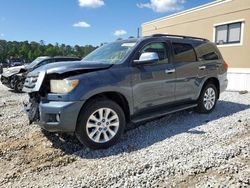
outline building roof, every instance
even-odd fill
[[[149,24],[150,24],[161,21],[169,19],[180,16],[194,12],[209,8],[215,6],[225,3],[233,1],[231,0],[217,0],[200,6],[199,6],[189,9],[183,11],[170,15],[163,17],[147,22],[143,23],[142,26]]]

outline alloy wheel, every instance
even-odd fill
[[[97,143],[105,143],[111,140],[117,133],[118,132],[120,123],[119,122],[119,118],[116,112],[113,110],[109,108],[101,108],[97,110],[90,115],[87,121],[86,128],[87,134],[89,138],[93,141]]]
[[[203,100],[204,106],[206,109],[206,110],[210,110],[214,107],[216,100],[216,96],[215,92],[213,88],[209,87],[209,89],[208,87],[206,91],[205,91]]]

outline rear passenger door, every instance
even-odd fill
[[[221,66],[223,66],[223,61],[220,53],[214,44],[208,43],[204,43],[202,44],[201,44],[196,47],[198,54],[198,56],[202,64],[202,66],[206,69],[202,71],[204,72],[210,76],[214,76],[218,74],[218,71]]]
[[[197,95],[198,89],[199,83],[198,85],[199,74],[199,61],[197,60],[197,56],[195,51],[192,45],[188,43],[176,42],[172,42],[173,53],[174,57],[174,65],[176,73],[176,86],[175,93],[176,101],[189,101],[194,100]]]

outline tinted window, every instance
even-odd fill
[[[199,53],[199,57],[203,60],[218,60],[219,58],[219,54],[220,54],[216,47],[214,45],[207,43],[203,43],[201,44],[196,46],[196,48]]]
[[[145,46],[140,50],[140,54],[147,52],[153,52],[157,53],[160,61],[158,62],[161,63],[168,63],[168,53],[166,44],[161,42],[154,42],[149,44],[148,44]]]
[[[175,58],[175,62],[193,62],[197,60],[196,55],[196,54],[193,48],[190,44],[178,43],[173,43],[173,46]]]
[[[202,59],[207,60],[218,60],[219,59],[217,54],[215,52],[211,52],[202,56]]]

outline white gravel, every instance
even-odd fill
[[[15,94],[0,84],[0,170],[0,187],[126,187],[241,187],[250,187],[250,94],[241,95],[236,92],[226,92],[222,94],[214,113],[203,115],[190,111],[185,111],[177,113],[146,123],[126,132],[118,144],[107,150],[93,151],[82,147],[74,137],[64,135],[60,136],[53,134],[43,133],[37,125],[28,125],[28,121],[22,109],[22,101],[28,98],[25,94]]]

